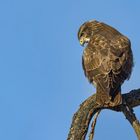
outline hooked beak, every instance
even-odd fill
[[[80,40],[80,45],[83,46],[84,46],[84,41],[82,40]]]
[[[84,47],[86,47],[90,40],[89,38],[86,39],[81,37],[80,41],[80,45]]]
[[[84,46],[85,41],[84,37],[81,37],[80,40],[80,45],[83,46]]]

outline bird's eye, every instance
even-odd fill
[[[84,34],[85,33],[81,33],[80,37],[82,37]]]

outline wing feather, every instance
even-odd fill
[[[121,35],[115,37],[111,40],[110,41],[100,34],[96,34],[91,40],[88,45],[85,49],[83,55],[82,61],[85,74],[91,83],[92,82],[93,82],[100,85],[103,89],[104,91],[109,92],[109,91],[111,88],[115,90],[114,91],[123,83],[125,79],[129,78],[132,70],[133,62],[131,47],[130,41],[125,37]]]

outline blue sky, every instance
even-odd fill
[[[95,92],[95,88],[90,85],[84,75],[81,63],[81,58],[83,49],[79,44],[77,37],[77,31],[82,23],[88,20],[95,19],[106,23],[116,28],[121,32],[130,38],[132,44],[132,48],[134,56],[135,66],[130,81],[124,84],[122,91],[126,92],[139,87],[140,75],[139,77],[140,61],[140,54],[139,56],[140,48],[140,27],[139,29],[140,21],[140,2],[136,0],[131,1],[127,0],[97,0],[85,0],[87,1],[79,0],[57,0],[0,0],[0,140],[65,140],[69,130],[73,114],[77,110],[80,103],[81,103],[93,93]],[[130,125],[125,118],[122,113],[118,113],[107,110],[104,110],[100,115],[96,129],[95,140],[108,139],[120,140],[118,139],[136,140],[136,137]],[[139,107],[134,110],[140,120],[140,109]]]

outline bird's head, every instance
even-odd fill
[[[90,21],[84,23],[84,25],[83,23],[79,29],[78,34],[78,39],[80,43],[81,46],[85,46],[84,45],[89,43],[90,39],[93,35],[95,30],[93,30],[97,27],[96,26],[99,22],[95,20]]]

